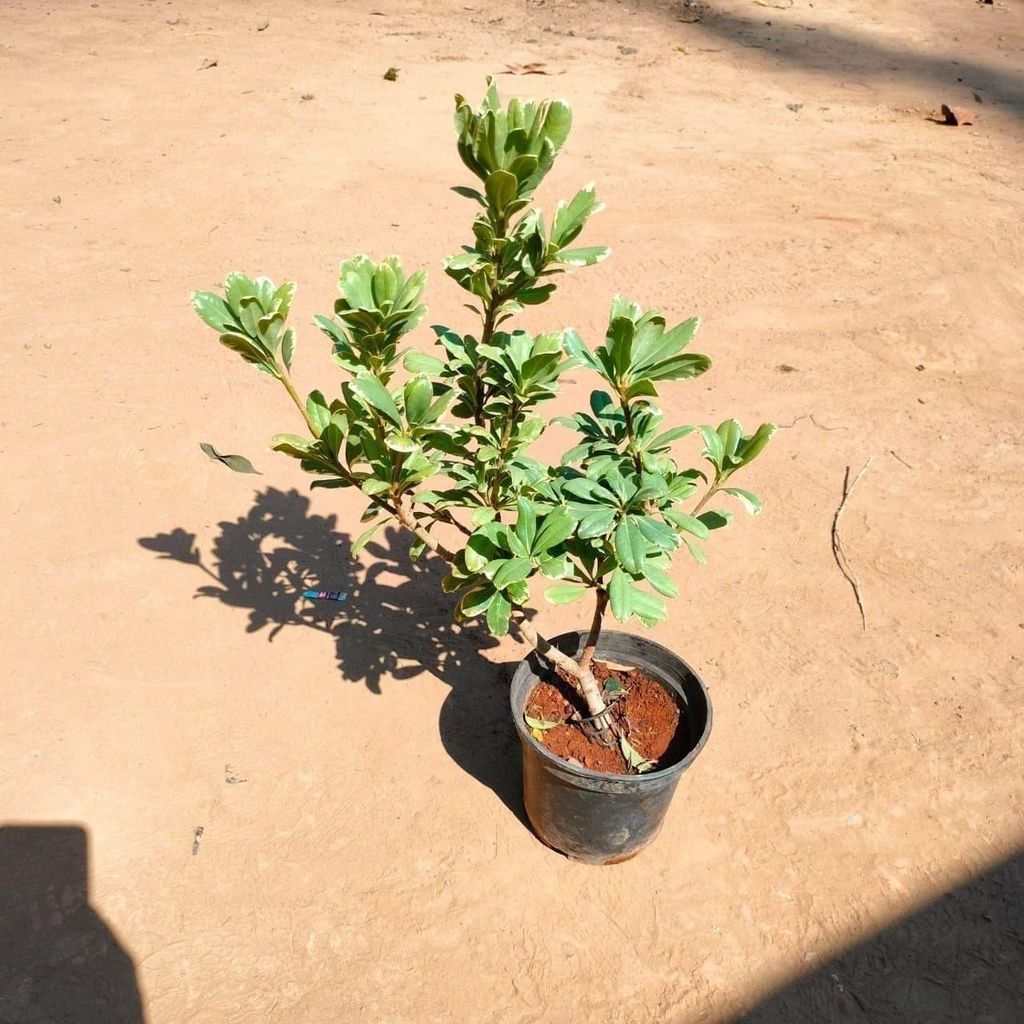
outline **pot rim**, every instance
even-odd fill
[[[648,638],[623,631],[605,630],[599,639],[595,656],[600,658],[603,639],[607,637],[630,637],[656,648],[683,666],[697,685],[707,708],[705,726],[698,740],[682,759],[667,767],[635,775],[625,775],[597,771],[573,764],[553,753],[537,740],[526,727],[523,715],[526,708],[516,709],[514,694],[510,689],[510,702],[513,720],[521,741],[525,742],[553,767],[572,775],[601,782],[638,783],[661,781],[683,772],[691,765],[706,744],[712,728],[713,713],[710,696],[702,678],[687,661],[666,646]],[[571,631],[552,638],[549,643],[570,656],[576,656],[584,645],[587,635],[587,631]],[[513,676],[513,684],[520,667],[528,663],[531,657],[544,658],[537,651],[531,651],[525,658],[521,659]],[[578,643],[574,650],[564,650],[560,642],[576,637]],[[540,679],[530,670],[535,681]]]

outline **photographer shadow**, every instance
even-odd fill
[[[362,683],[379,695],[383,678],[406,680],[430,672],[451,688],[438,718],[440,737],[447,754],[463,769],[494,792],[524,824],[518,742],[509,711],[508,686],[514,664],[497,664],[483,655],[499,643],[484,630],[453,621],[454,599],[440,589],[446,566],[434,557],[412,560],[406,533],[388,526],[365,549],[373,558],[366,568],[350,557],[352,537],[337,530],[337,517],[312,514],[309,498],[294,490],[267,489],[257,493],[252,507],[236,520],[220,522],[209,565],[196,547],[196,535],[182,528],[138,540],[140,545],[164,558],[194,566],[209,579],[194,594],[248,611],[247,633],[263,632],[271,642],[282,629],[295,626],[327,633],[333,637],[338,668],[343,679]],[[344,594],[344,600],[313,601],[302,599],[303,590],[327,590]]]
[[[40,1024],[53,1021],[73,1021],[77,1024],[145,1024],[134,962],[104,920],[89,904],[87,838],[84,828],[67,825],[16,825],[0,827],[0,1020],[5,1024]]]

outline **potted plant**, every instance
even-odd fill
[[[496,637],[513,630],[533,649],[514,674],[511,709],[523,746],[526,811],[542,840],[575,858],[602,864],[631,856],[656,835],[679,777],[706,742],[712,718],[707,693],[695,672],[676,655],[647,639],[602,629],[608,611],[619,623],[652,626],[664,619],[677,587],[668,570],[680,551],[704,563],[701,542],[730,521],[730,511],[709,507],[714,498],[729,496],[754,515],[760,510],[756,496],[732,485],[732,476],[760,453],[776,428],[767,423],[748,436],[735,420],[700,428],[705,468],[679,468],[673,446],[695,428],[667,425],[657,399],[663,384],[703,375],[710,359],[686,350],[699,325],[696,317],[670,327],[661,313],[615,297],[604,342],[593,350],[571,329],[534,335],[512,326],[522,307],[546,302],[566,268],[591,266],[609,255],[607,247],[575,245],[590,217],[602,208],[589,184],[546,219],[529,203],[570,134],[571,110],[561,101],[501,103],[491,81],[479,110],[457,95],[455,118],[459,155],[479,184],[453,190],[477,205],[472,242],[444,262],[445,272],[467,292],[481,326],[471,334],[436,325],[433,353],[401,347],[424,317],[425,271],[407,275],[394,255],[378,263],[361,254],[341,264],[333,316],[315,317],[343,374],[339,390],[300,395],[290,377],[296,332],[287,324],[296,287],[238,273],[228,275],[223,296],[197,291],[191,303],[224,345],[283,386],[304,420],[306,433],[276,435],[272,448],[299,460],[317,487],[342,489],[364,502],[365,531],[351,546],[354,557],[383,525],[394,522],[411,532],[414,558],[428,551],[450,564],[445,582],[458,620],[481,619]],[[558,466],[529,457],[530,447],[550,425],[542,413],[569,367],[583,367],[597,378],[587,411],[553,421],[575,433]],[[547,602],[591,601],[590,628],[547,640],[536,626],[532,610],[535,581],[544,581]],[[205,452],[237,471],[252,471],[251,462],[204,445]]]

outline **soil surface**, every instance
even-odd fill
[[[595,678],[607,689],[609,679],[620,687],[605,695],[611,700],[610,709],[617,729],[637,752],[660,768],[668,767],[686,755],[686,730],[681,721],[680,706],[660,683],[636,669],[616,670],[596,660],[592,666]],[[538,683],[531,692],[526,705],[526,715],[545,723],[559,723],[553,728],[537,728],[533,735],[547,748],[558,756],[592,770],[615,774],[634,774],[619,745],[607,746],[592,736],[579,721],[588,715],[585,702],[559,671]]]
[[[16,890],[0,858],[0,945],[0,1020],[37,1021],[82,1001],[48,999],[10,965],[62,964],[66,983],[139,1011],[79,1013],[83,1020],[184,1024],[607,1022],[621,1024],[1021,1021],[1021,871],[997,866],[1024,848],[1024,536],[1024,3],[959,0],[509,1],[499,6],[468,0],[5,0],[0,19],[0,280],[5,326],[0,392],[0,818],[85,838],[72,860],[30,855],[44,876]],[[470,239],[474,205],[448,188],[471,184],[451,135],[452,94],[480,96],[491,73],[505,94],[565,96],[575,107],[574,132],[537,198],[547,213],[591,179],[606,207],[579,240],[614,247],[609,261],[562,276],[552,301],[523,315],[530,329],[574,328],[599,345],[614,292],[704,324],[692,348],[713,358],[711,373],[662,387],[664,409],[687,424],[779,421],[774,442],[737,483],[762,497],[765,511],[713,534],[707,567],[679,559],[671,618],[647,634],[690,661],[709,687],[716,722],[708,745],[680,783],[659,839],[633,861],[607,870],[573,864],[539,844],[525,823],[507,675],[523,648],[454,626],[438,567],[386,530],[351,564],[363,503],[319,488],[269,441],[303,427],[281,389],[218,344],[187,304],[190,290],[217,286],[233,268],[297,281],[295,385],[333,393],[340,375],[311,317],[332,310],[338,263],[359,251],[429,268],[429,316],[414,337],[427,350],[432,322],[470,331],[474,320],[440,262]],[[840,519],[842,543],[865,602],[867,629],[830,548],[844,476],[874,456]],[[546,606],[537,585],[538,626],[548,636],[589,626],[590,608]],[[553,417],[585,408],[595,380],[579,369],[548,409]],[[251,458],[262,476],[237,476],[203,456],[199,442]],[[556,424],[532,453],[556,461],[574,438]],[[973,126],[935,124],[942,103],[974,111]],[[306,586],[347,593],[345,602],[309,604],[296,595]],[[699,460],[699,437],[678,441],[680,460]],[[773,991],[809,977],[782,1007]],[[863,941],[857,962],[832,958]],[[550,75],[511,74],[537,61]]]

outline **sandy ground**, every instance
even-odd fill
[[[76,1021],[169,1024],[486,1021],[727,1022],[759,1004],[762,1020],[1021,1021],[1020,975],[1005,974],[1020,944],[987,956],[1003,980],[986,988],[982,957],[935,966],[931,982],[894,977],[891,958],[866,956],[855,984],[835,969],[812,974],[816,995],[786,1010],[770,992],[1024,847],[1022,732],[1024,405],[1024,4],[942,0],[779,5],[730,0],[688,11],[668,3],[253,2],[67,2],[0,7],[0,256],[6,356],[1,378],[3,695],[0,704],[0,818],[54,829],[6,834],[7,968],[0,967],[0,1021],[49,1021],[78,999]],[[575,134],[539,198],[544,206],[593,178],[608,206],[587,237],[614,246],[614,259],[575,276],[532,324],[574,325],[593,340],[616,289],[681,316],[699,311],[714,372],[669,394],[689,422],[776,419],[786,427],[746,479],[767,510],[717,539],[709,568],[677,567],[684,590],[672,622],[653,632],[704,672],[717,710],[712,742],[683,782],[659,842],[633,863],[603,870],[575,865],[542,847],[524,824],[501,672],[519,650],[450,628],[431,567],[411,573],[397,538],[350,568],[346,551],[359,511],[265,450],[271,433],[294,426],[283,395],[221,348],[188,308],[187,294],[237,268],[300,281],[299,322],[330,308],[338,261],[363,250],[432,268],[431,319],[468,326],[460,295],[438,264],[468,236],[469,205],[445,189],[466,180],[449,131],[452,93],[480,94],[485,74],[535,59],[559,77],[501,77],[505,91],[566,96],[576,108]],[[866,603],[867,631],[828,543],[845,470],[872,458],[841,524]],[[300,576],[351,594],[334,622],[295,610]],[[327,348],[311,326],[299,336],[299,385],[331,386]],[[916,927],[924,947],[956,939],[979,906],[970,898]],[[995,875],[989,907],[1020,940],[1019,883]],[[201,456],[199,440],[251,455],[264,477],[236,477]],[[976,110],[974,127],[944,128],[926,119],[944,101]],[[580,624],[562,608],[544,618],[551,633]],[[559,412],[589,392],[582,376]]]

